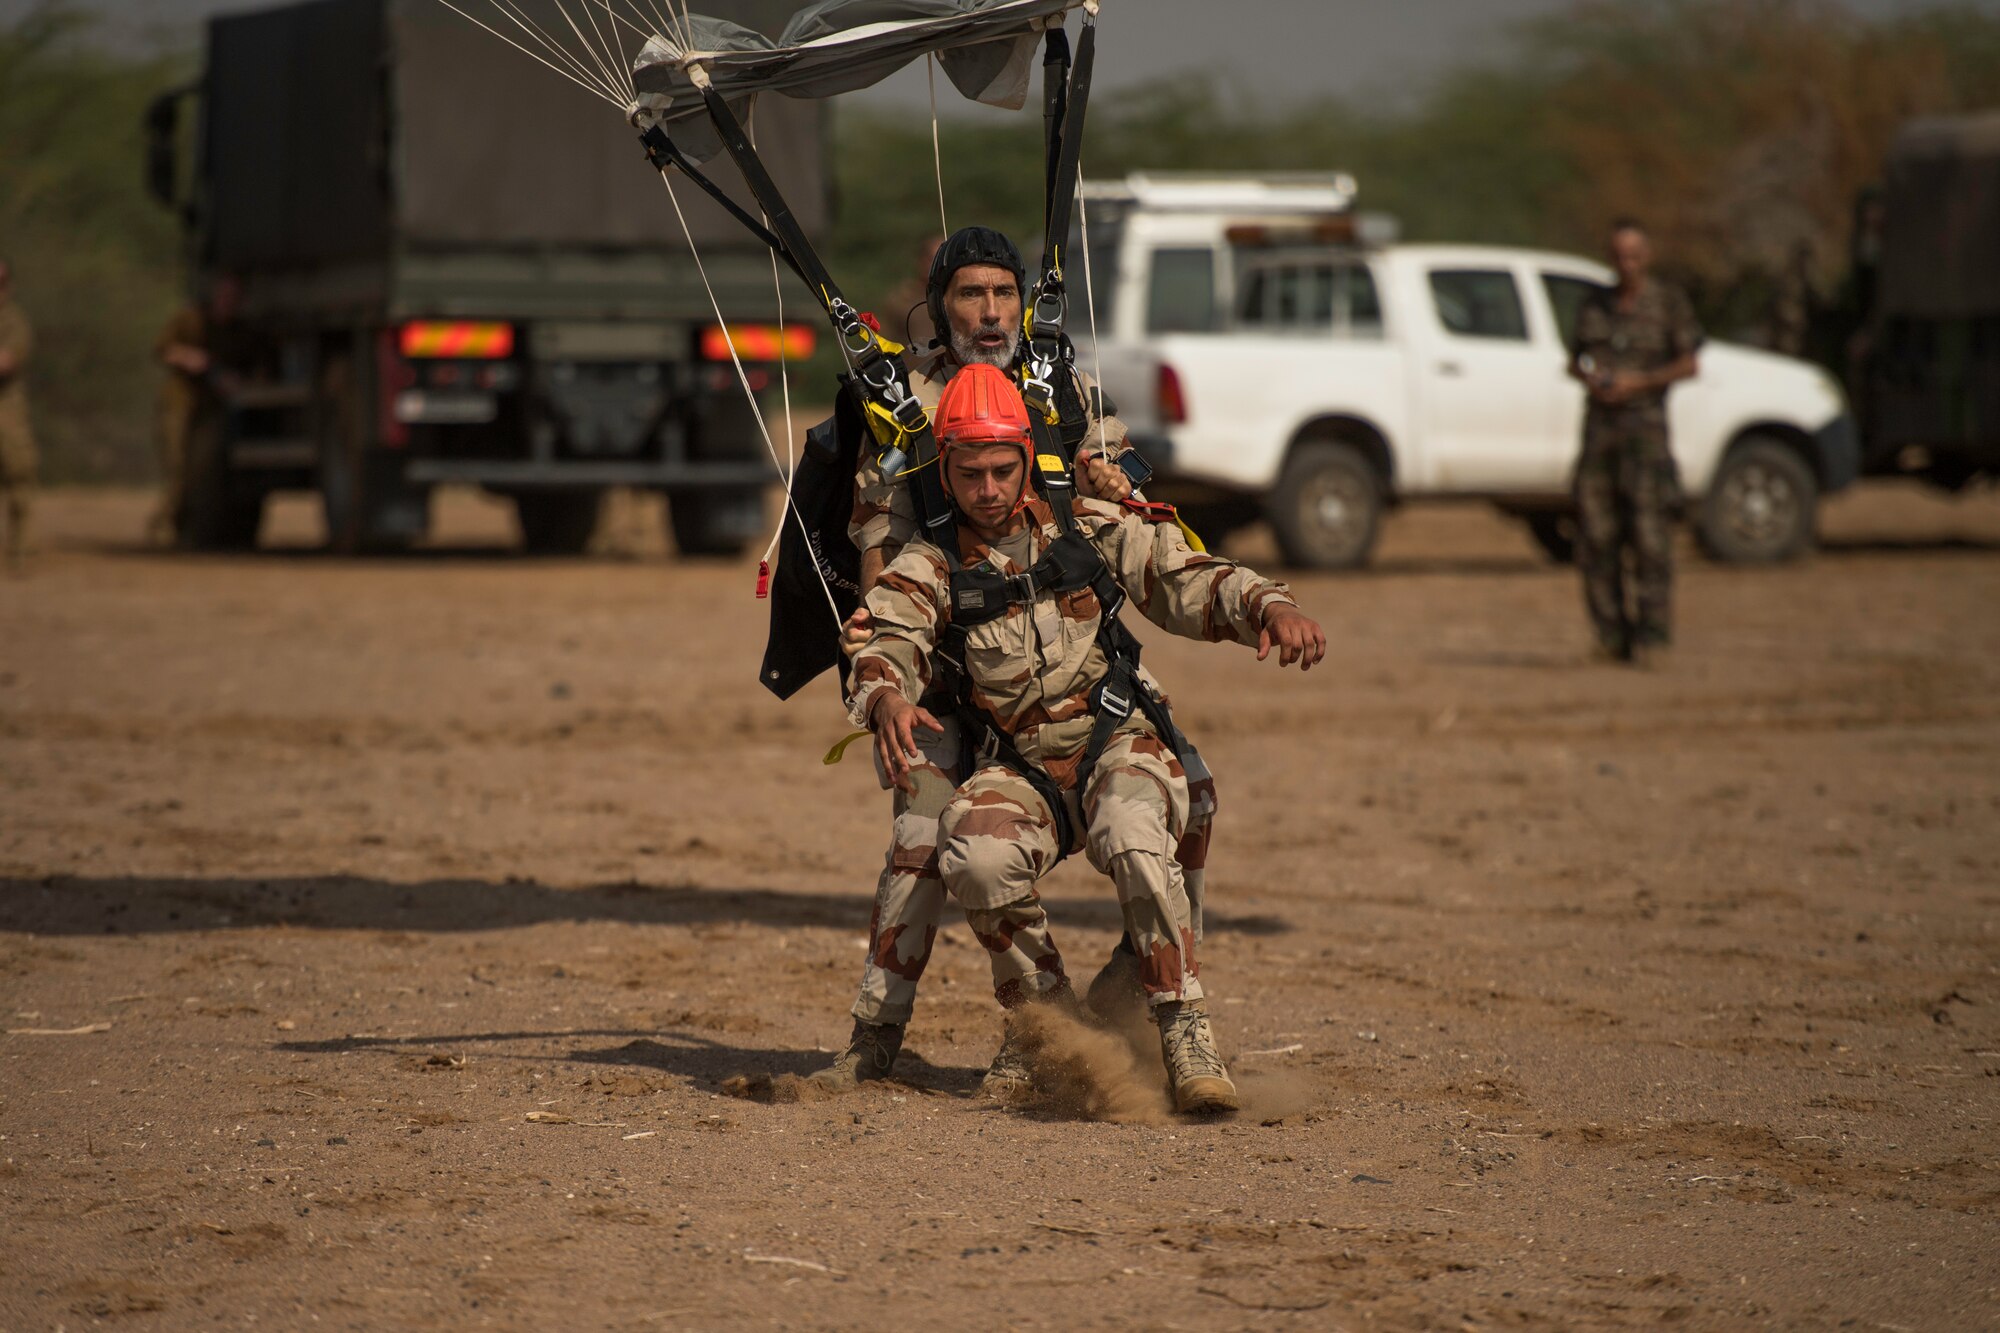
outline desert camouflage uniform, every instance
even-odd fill
[[[1095,719],[1088,698],[1111,666],[1098,639],[1101,609],[1095,593],[1086,588],[1009,606],[1005,615],[971,627],[963,643],[970,707],[1063,790],[1071,825],[1092,865],[1115,881],[1127,931],[1139,954],[1141,981],[1154,1004],[1202,998],[1195,953],[1197,926],[1179,853],[1190,827],[1190,784],[1179,760],[1138,710],[1119,726],[1080,793],[1075,786]],[[1001,972],[1060,977],[1060,964],[1022,956],[1006,925],[1026,915],[1041,917],[1035,884],[1058,858],[1055,814],[1032,784],[1012,769],[988,759],[956,790],[939,821],[938,871]],[[1176,525],[1154,522],[1119,506],[1079,498],[1076,519],[1138,611],[1163,628],[1191,638],[1256,644],[1269,606],[1292,601],[1284,586],[1220,558],[1191,550]],[[877,632],[853,663],[851,716],[860,725],[881,688],[921,699],[934,679],[935,652],[949,612],[949,573],[942,551],[920,540],[903,550],[867,599]],[[1060,535],[1053,512],[1039,498],[1028,505],[1029,526],[990,547],[962,528],[960,558],[968,569],[984,563],[1003,575],[1024,574]]]
[[[1575,480],[1579,537],[1576,557],[1584,579],[1586,602],[1599,641],[1621,656],[1635,643],[1665,642],[1670,635],[1673,515],[1679,501],[1678,475],[1669,444],[1665,389],[1614,406],[1591,402],[1587,410]],[[1596,373],[1657,370],[1697,350],[1703,337],[1686,296],[1677,289],[1650,279],[1629,310],[1620,310],[1615,289],[1596,292],[1580,308],[1577,327],[1577,355],[1591,358]],[[1625,561],[1628,548],[1632,554],[1636,606],[1628,607]]]
[[[39,458],[29,419],[26,374],[33,347],[32,327],[18,304],[10,299],[0,301],[0,353],[9,354],[15,363],[13,372],[0,376],[0,507],[0,521],[6,525],[6,554],[9,562],[17,564],[27,555]]]
[[[918,983],[928,962],[944,912],[945,891],[938,864],[938,820],[961,778],[962,736],[946,705],[931,709],[946,726],[941,737],[918,731],[923,761],[912,774],[915,793],[895,789],[892,840],[876,890],[867,957],[853,1016],[869,1023],[902,1025],[911,1020]],[[1038,905],[983,923],[986,938],[1007,938],[1008,948],[992,952],[996,995],[1009,1007],[1067,984],[1044,916]],[[916,534],[917,523],[907,484],[885,475],[869,453],[856,478],[856,501],[848,535],[863,552],[880,549],[892,560]],[[927,411],[933,410],[956,364],[941,349],[921,359],[911,377],[912,388]],[[1081,448],[1115,457],[1124,447],[1126,428],[1115,416],[1093,418],[1091,432]],[[1085,404],[1094,404],[1090,381],[1079,374]],[[892,786],[878,764],[878,778],[885,789]]]

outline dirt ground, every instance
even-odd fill
[[[765,617],[747,564],[673,564],[641,507],[621,508],[603,558],[536,562],[508,554],[505,511],[468,495],[444,500],[438,548],[395,562],[322,558],[306,501],[278,505],[274,549],[250,558],[179,558],[138,549],[145,496],[74,491],[46,497],[44,561],[0,596],[0,1328],[609,1328],[984,1326],[1103,1328],[1996,1328],[2000,1308],[2000,498],[1943,500],[1888,486],[1829,504],[1823,553],[1796,568],[1735,572],[1684,559],[1677,650],[1644,672],[1590,660],[1575,579],[1482,509],[1419,508],[1394,519],[1372,573],[1295,583],[1333,644],[1328,667],[1301,679],[1236,649],[1152,639],[1150,657],[1222,784],[1203,973],[1251,1109],[1229,1122],[1093,1123],[1053,1106],[1005,1107],[975,1094],[1000,1030],[981,955],[960,925],[941,937],[897,1083],[821,1104],[766,1104],[723,1094],[730,1076],[809,1072],[844,1038],[888,811],[860,754],[821,766],[843,726],[826,683],[781,706],[754,682]],[[1116,937],[1112,894],[1078,859],[1048,889],[1071,969],[1087,978]]]

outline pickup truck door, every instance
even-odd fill
[[[1558,393],[1573,386],[1564,378],[1565,355],[1537,292],[1524,290],[1523,275],[1505,263],[1462,263],[1449,260],[1423,263],[1414,292],[1411,319],[1415,418],[1420,422],[1422,475],[1409,478],[1410,489],[1444,492],[1555,492],[1566,487],[1568,459],[1575,449],[1574,433],[1561,434],[1557,421]]]

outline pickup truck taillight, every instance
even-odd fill
[[[497,360],[512,357],[516,332],[511,324],[488,321],[461,321],[419,320],[406,323],[399,330],[398,349],[403,357],[413,359]]]
[[[1178,374],[1171,365],[1162,362],[1158,368],[1156,384],[1156,404],[1159,418],[1162,424],[1184,424],[1188,418],[1186,403]]]

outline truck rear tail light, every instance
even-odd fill
[[[748,362],[802,361],[812,356],[816,347],[816,329],[806,324],[747,324],[730,326],[726,331],[721,325],[708,325],[701,331],[700,356],[707,361],[726,362],[731,360],[732,343],[736,357]]]
[[[496,360],[508,358],[513,354],[515,337],[513,325],[507,323],[482,321],[411,321],[401,326],[398,337],[400,355],[414,359]]]
[[[1184,424],[1188,419],[1186,402],[1178,375],[1171,365],[1162,362],[1158,368],[1156,387],[1156,402],[1159,418],[1163,424]]]

